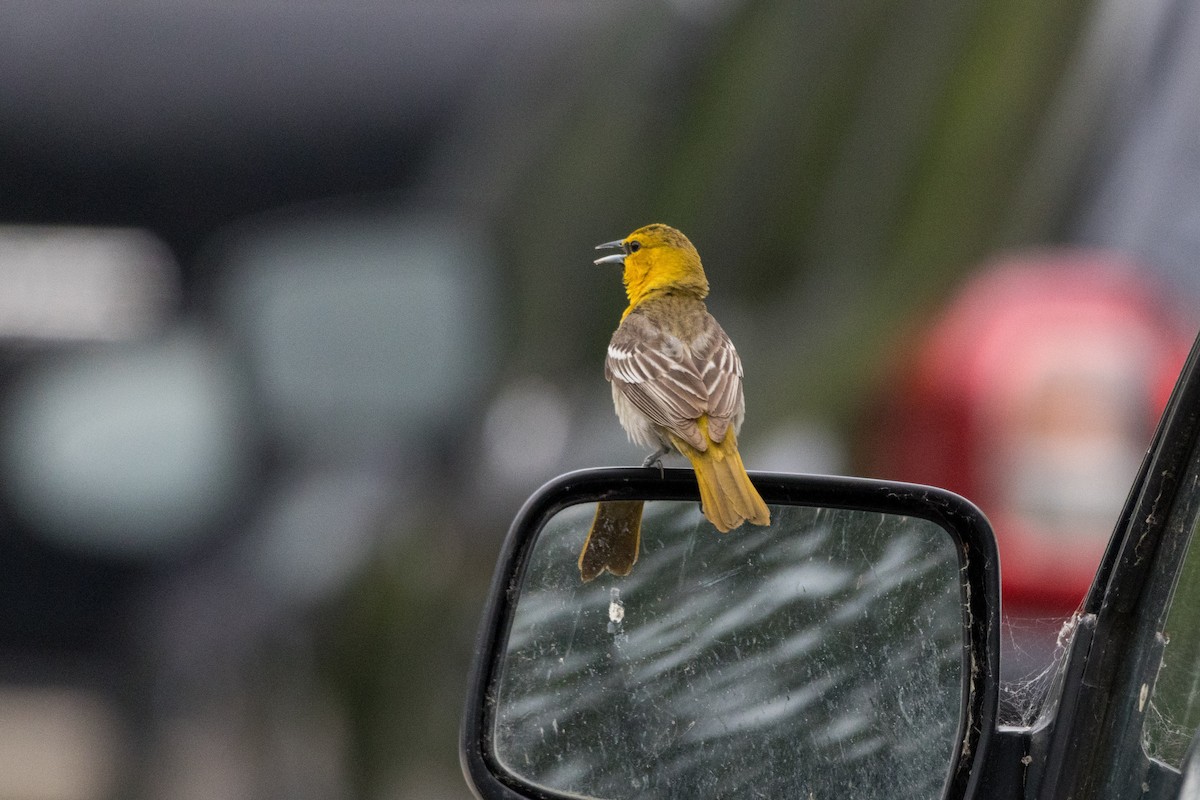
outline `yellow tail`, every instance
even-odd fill
[[[738,450],[734,431],[730,427],[721,443],[709,443],[707,450],[699,451],[676,437],[672,437],[673,443],[690,461],[696,474],[701,496],[702,510],[706,518],[722,533],[738,527],[745,521],[764,526],[770,524],[770,512],[748,477]],[[703,417],[699,420],[702,433],[707,437],[707,419]]]

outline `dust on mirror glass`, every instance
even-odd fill
[[[532,549],[517,601],[504,657],[493,689],[492,756],[502,769],[535,786],[574,796],[596,798],[797,797],[940,798],[960,741],[964,664],[964,617],[957,548],[947,531],[925,519],[851,510],[789,506],[772,506],[772,526],[718,534],[702,517],[695,502],[651,501],[644,508],[641,556],[629,577],[603,576],[584,584],[575,561],[596,507],[593,502],[564,508],[548,520]]]

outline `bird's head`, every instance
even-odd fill
[[[651,295],[671,291],[693,295],[701,299],[708,294],[709,287],[697,250],[683,233],[665,224],[657,223],[639,228],[623,239],[598,245],[596,249],[619,249],[618,253],[595,259],[596,264],[618,263],[624,266],[623,279],[630,305],[625,314]]]

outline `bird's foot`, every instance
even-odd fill
[[[665,477],[665,472],[661,458],[669,452],[669,448],[665,447],[661,447],[645,459],[642,464],[643,468],[652,468],[657,467],[660,473],[660,477]]]

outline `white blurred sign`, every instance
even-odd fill
[[[0,339],[61,340],[117,340],[137,337],[161,326],[179,295],[177,267],[166,246],[151,234],[142,230],[47,226],[0,226]]]

